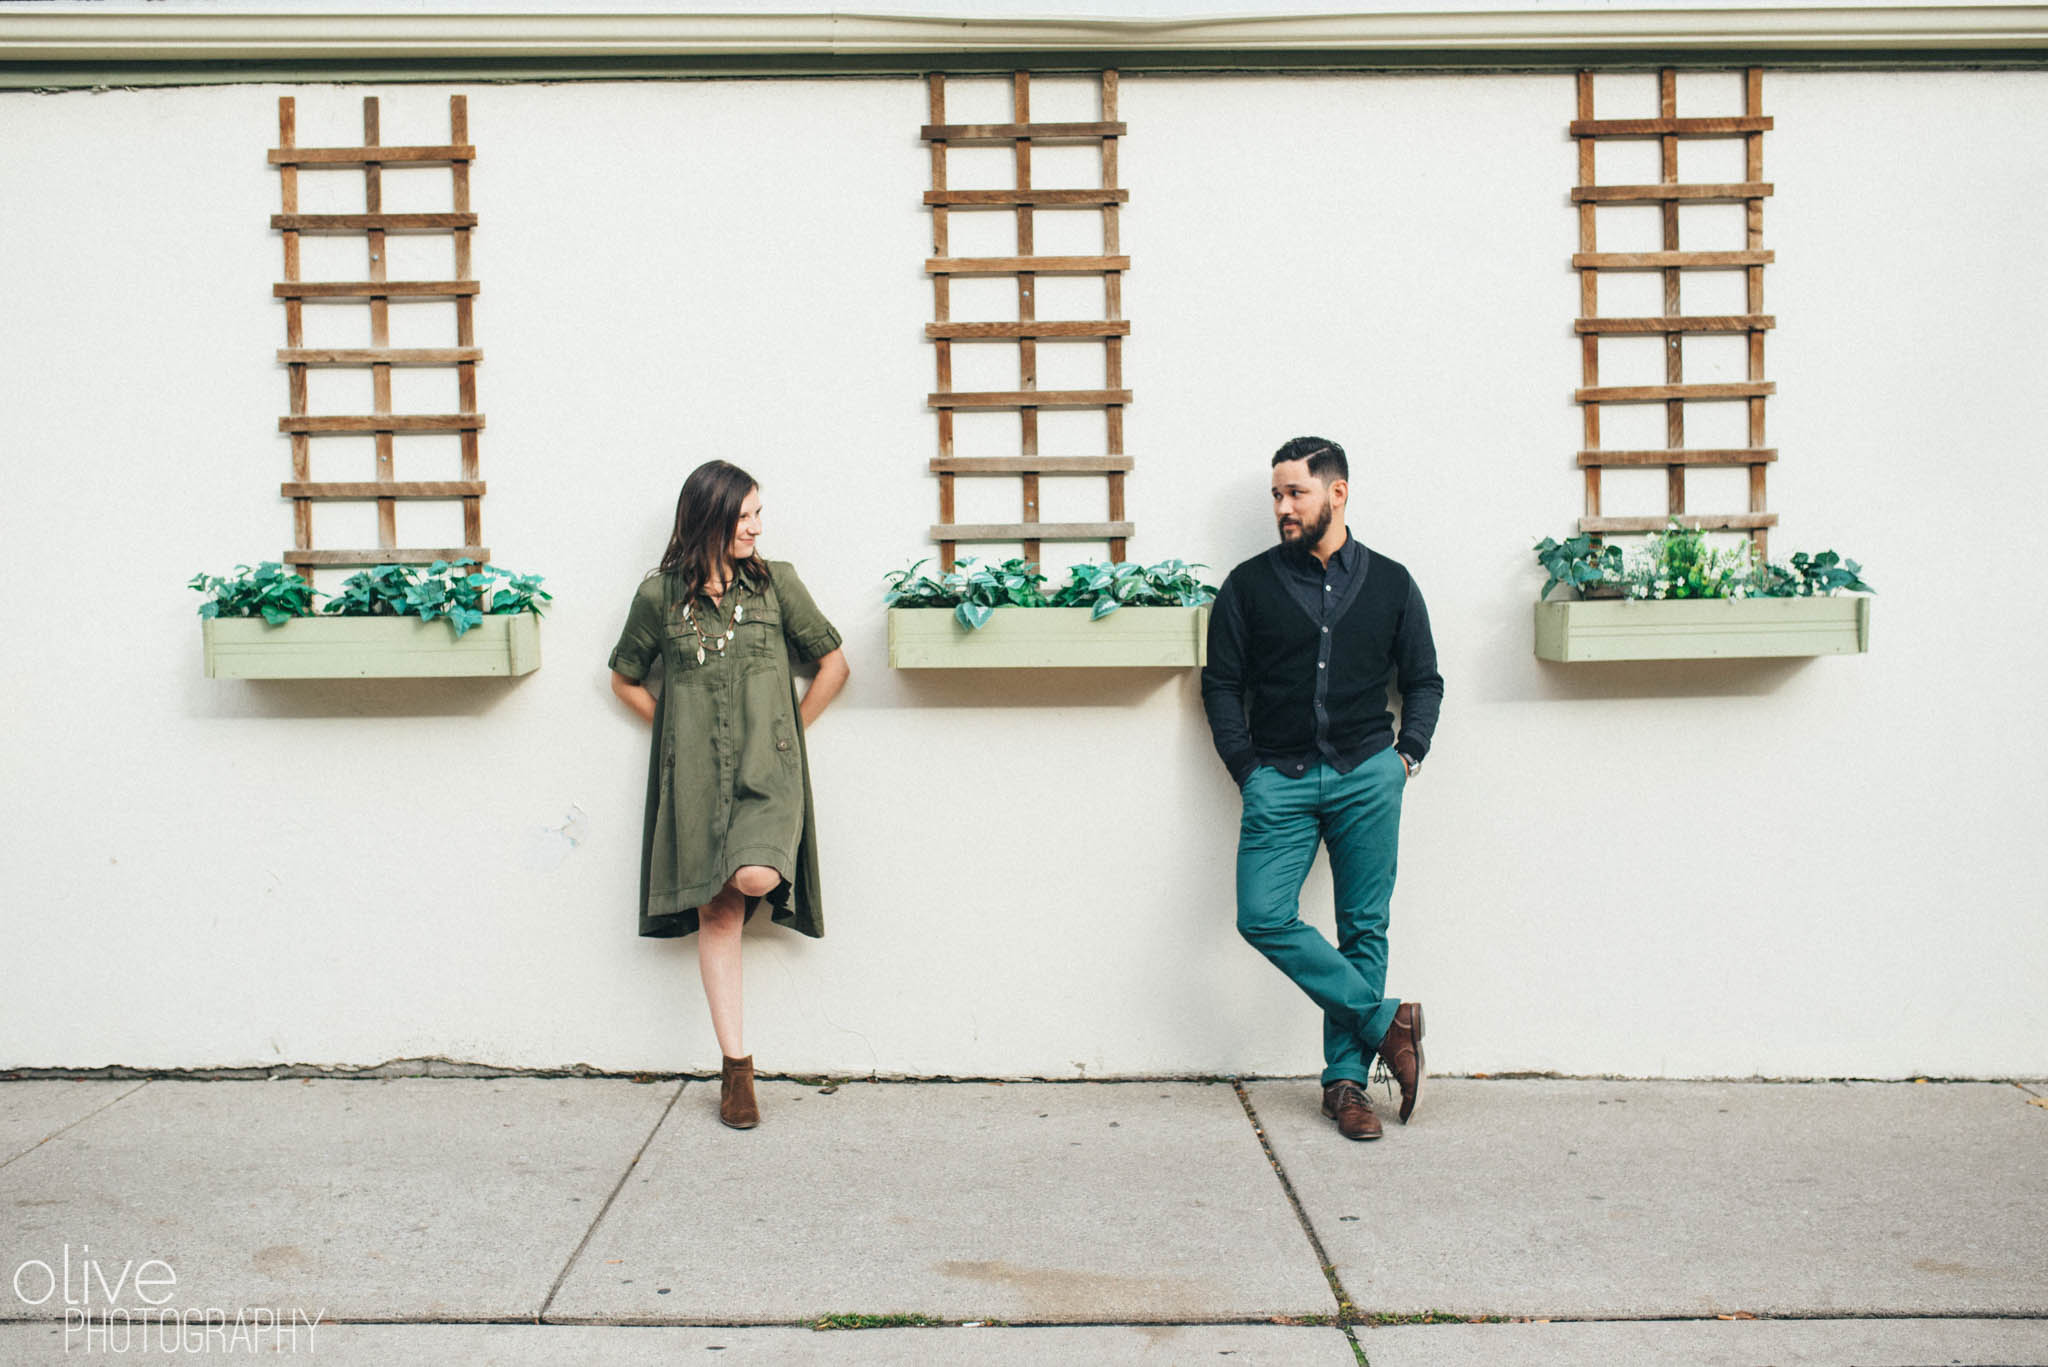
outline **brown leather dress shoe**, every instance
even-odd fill
[[[719,1113],[721,1122],[731,1128],[747,1130],[759,1124],[759,1111],[755,1096],[753,1060],[750,1055],[743,1059],[723,1058]]]
[[[1379,1060],[1398,1086],[1400,1094],[1399,1120],[1407,1123],[1415,1107],[1424,1067],[1421,1043],[1424,1031],[1423,1011],[1419,1002],[1409,1001],[1398,1007],[1393,1021],[1379,1047]]]
[[[1322,1114],[1335,1120],[1339,1131],[1345,1138],[1358,1141],[1379,1139],[1383,1133],[1381,1123],[1372,1108],[1361,1083],[1348,1079],[1338,1079],[1323,1090]]]

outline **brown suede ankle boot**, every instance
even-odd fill
[[[731,1128],[747,1130],[759,1124],[759,1111],[755,1096],[753,1060],[750,1055],[742,1059],[723,1057],[719,1113],[721,1122]]]

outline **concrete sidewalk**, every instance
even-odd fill
[[[1430,1079],[1414,1122],[1369,1145],[1337,1137],[1310,1081],[762,1084],[763,1126],[740,1134],[716,1123],[716,1082],[595,1078],[290,1078],[261,1081],[0,1081],[0,1363],[293,1350],[331,1363],[1010,1363],[1501,1364],[2048,1364],[2048,1088],[1995,1084],[1790,1084]]]

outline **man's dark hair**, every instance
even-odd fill
[[[1348,464],[1344,450],[1338,443],[1320,437],[1304,436],[1289,440],[1274,453],[1272,465],[1305,459],[1310,475],[1327,485],[1336,480],[1348,480]]]

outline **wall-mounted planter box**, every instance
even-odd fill
[[[1091,620],[1089,608],[997,608],[986,625],[972,631],[957,623],[950,608],[896,608],[888,611],[890,664],[893,668],[1197,667],[1206,663],[1207,607],[1123,607],[1099,620]]]
[[[1535,609],[1535,654],[1540,658],[1564,662],[1725,658],[1799,657],[1867,652],[1871,597],[1860,596],[1691,600],[1575,600],[1539,602]]]
[[[458,638],[447,622],[395,617],[298,617],[273,628],[260,618],[222,618],[202,620],[205,675],[211,678],[263,678],[280,679],[517,676],[533,672],[540,664],[538,618],[531,612],[488,617]]]

